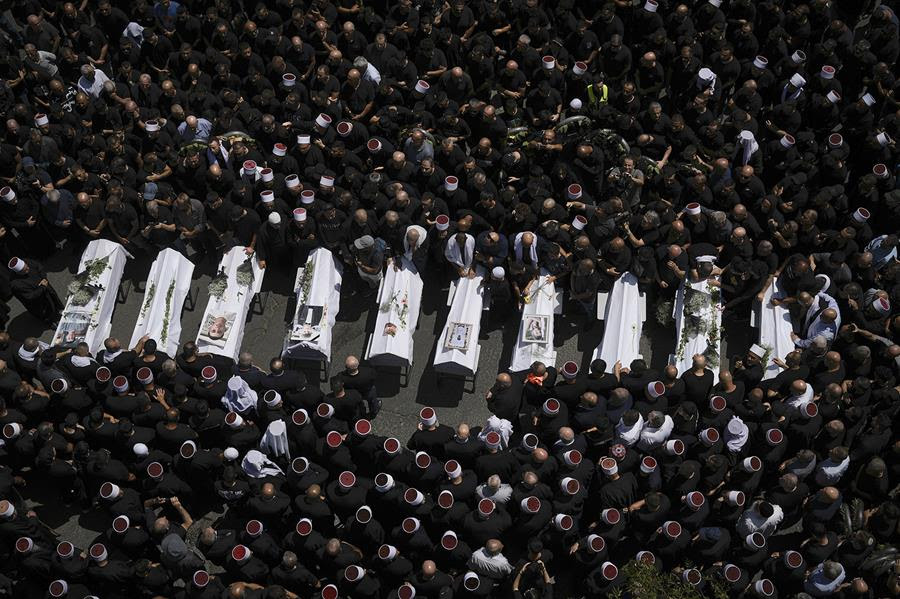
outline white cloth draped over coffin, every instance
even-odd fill
[[[75,306],[71,295],[66,298],[59,325],[54,335],[54,344],[63,339],[70,330],[67,326],[67,314],[83,315],[85,320],[89,319],[90,323],[84,336],[84,342],[88,344],[90,353],[96,353],[102,346],[104,340],[109,336],[119,287],[127,258],[132,257],[121,244],[107,240],[99,239],[90,242],[86,247],[81,257],[77,272],[82,273],[86,268],[88,262],[109,257],[107,267],[93,283],[100,288],[85,306]]]
[[[615,283],[611,291],[607,294],[603,320],[605,326],[601,343],[594,351],[593,359],[603,359],[609,373],[613,372],[615,362],[620,361],[626,368],[634,360],[642,357],[639,346],[644,322],[646,318],[646,296],[638,291],[638,280],[631,272],[625,272]]]
[[[297,298],[297,304],[290,330],[288,330],[282,355],[287,358],[323,360],[330,362],[333,329],[340,306],[340,297],[343,267],[330,251],[324,248],[318,248],[309,254],[307,264],[297,270],[294,287]],[[306,267],[313,268],[307,298],[303,289]],[[320,316],[315,313],[320,306],[322,310]]]
[[[227,287],[221,298],[210,296],[196,341],[199,351],[228,357],[236,361],[239,355],[247,316],[254,297],[260,291],[263,281],[265,270],[260,268],[255,254],[250,258],[254,279],[249,287],[239,284],[236,279],[237,269],[248,259],[243,246],[236,246],[224,255],[219,266],[219,270],[223,269],[227,278]],[[227,314],[234,314],[234,319],[225,338],[213,341],[202,334],[205,324],[210,317],[219,317]]]
[[[698,335],[690,335],[682,352],[678,353],[684,322],[685,289],[688,284],[694,291],[704,294],[705,301],[695,315],[710,327],[713,322],[717,332],[715,336],[713,350],[717,356],[721,356],[722,314],[721,309],[722,303],[720,298],[716,306],[711,305],[710,296],[711,287],[706,280],[694,283],[689,283],[686,278],[677,290],[673,316],[676,324],[674,364],[677,368],[679,375],[691,369],[694,354],[703,354],[708,350],[710,332]],[[720,369],[719,364],[708,364],[708,368],[712,371],[714,379],[717,383]]]
[[[186,297],[190,291],[194,264],[180,253],[172,249],[165,249],[160,252],[152,265],[145,284],[145,296],[133,333],[129,347],[134,347],[142,336],[146,334],[157,342],[158,349],[170,356],[176,356],[180,340],[182,308]],[[169,298],[170,287],[173,292]]]
[[[423,288],[423,281],[411,262],[404,257],[400,257],[401,267],[397,272],[392,264],[387,267],[377,295],[377,306],[378,312],[374,330],[367,345],[366,357],[376,364],[400,366],[410,366],[413,361],[413,334],[417,325]]]
[[[783,295],[777,287],[777,279],[768,288],[759,309],[752,312],[754,320],[753,324],[759,328],[759,345],[766,349],[771,348],[767,364],[763,364],[764,370],[763,380],[774,377],[781,372],[780,368],[771,362],[776,358],[784,359],[795,347],[791,334],[793,330],[789,310],[782,305],[774,306],[770,303],[773,297],[782,297]]]
[[[542,273],[538,279],[530,286],[531,302],[524,304],[518,333],[510,367],[510,372],[519,372],[529,369],[534,361],[539,361],[548,366],[555,366],[557,354],[553,346],[554,330],[554,316],[558,301],[554,282],[548,282],[548,274]],[[547,341],[543,343],[529,343],[523,341],[523,330],[527,317],[532,315],[547,316],[547,329],[545,333]]]
[[[449,293],[452,297],[452,303],[443,330],[438,338],[434,363],[435,370],[450,373],[466,375],[474,375],[477,370],[480,348],[478,343],[483,305],[485,269],[480,266],[476,268],[476,276],[472,278],[460,278],[452,283]],[[448,330],[451,323],[470,325],[468,332],[468,343],[465,349],[447,348],[447,336],[453,333]]]

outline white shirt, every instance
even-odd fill
[[[763,518],[755,508],[748,509],[743,512],[735,528],[741,536],[744,537],[755,532],[759,532],[767,537],[772,535],[785,515],[781,507],[775,504],[771,504],[774,509],[774,513],[767,519]]]
[[[666,415],[661,426],[657,428],[648,425],[641,430],[638,445],[639,449],[648,450],[661,446],[666,442],[674,427],[674,422],[671,416]]]
[[[637,421],[630,428],[626,426],[621,418],[615,428],[615,437],[628,447],[632,446],[639,441],[641,432],[644,425],[644,421],[643,417],[639,415]]]
[[[363,75],[363,79],[371,82],[377,86],[381,81],[381,77],[380,73],[376,67],[369,62],[365,72]]]
[[[493,578],[498,577],[504,577],[512,573],[513,567],[502,553],[491,555],[487,552],[486,548],[482,547],[473,553],[469,560],[468,565],[474,572]]]
[[[94,98],[98,98],[102,92],[105,82],[109,81],[109,79],[101,70],[95,70],[93,81],[87,79],[86,77],[82,75],[77,82],[77,87],[88,95]]]
[[[821,487],[833,485],[839,481],[849,468],[849,456],[839,463],[832,461],[830,457],[823,461],[817,466],[815,476],[815,482]]]

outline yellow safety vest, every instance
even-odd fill
[[[601,84],[600,90],[600,95],[598,96],[595,90],[595,84],[589,84],[587,87],[587,92],[589,103],[592,105],[608,103],[608,88],[605,84]]]

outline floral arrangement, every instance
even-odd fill
[[[150,307],[155,296],[156,287],[156,283],[154,281],[147,290],[145,296],[144,303],[140,315],[141,319],[145,318],[146,314]]]
[[[85,306],[92,301],[96,294],[102,287],[97,282],[99,278],[109,266],[109,262],[110,254],[104,257],[92,259],[87,261],[83,270],[76,275],[68,285],[67,290],[74,306]]]
[[[160,339],[163,347],[165,347],[167,343],[169,325],[172,306],[172,298],[175,288],[175,279],[173,278],[169,286],[166,296],[166,303],[161,332]]]
[[[304,267],[298,287],[301,293],[298,298],[298,306],[306,303],[309,297],[315,269],[315,262],[313,258],[309,258]]]
[[[690,339],[705,335],[707,339],[707,347],[703,354],[710,368],[717,369],[720,363],[718,348],[720,335],[718,320],[718,313],[721,290],[717,287],[708,286],[709,292],[698,291],[686,285],[684,293],[682,331],[676,351],[676,359],[683,360],[686,347]],[[708,310],[709,316],[706,320],[703,316],[705,310]]]
[[[672,325],[674,321],[672,316],[673,310],[673,303],[670,299],[665,301],[657,302],[655,316],[657,321],[661,326],[666,328]]]
[[[255,278],[252,263],[252,257],[248,257],[236,270],[235,277],[236,282],[240,285],[248,288],[252,286]]]
[[[397,314],[398,326],[404,329],[408,328],[408,322],[407,318],[409,312],[408,293],[404,291],[401,299],[399,291],[393,293],[390,299],[382,304],[379,309],[381,313],[389,313],[393,310]]]
[[[228,279],[224,269],[220,269],[210,282],[208,286],[209,295],[217,300],[221,300],[228,286]]]

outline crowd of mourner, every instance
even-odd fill
[[[373,295],[387,268],[412,268],[436,284],[482,275],[491,317],[516,315],[539,272],[565,291],[562,317],[593,326],[598,296],[631,272],[651,307],[671,300],[685,280],[719,287],[726,327],[749,327],[751,312],[782,305],[791,317],[795,349],[780,359],[761,346],[733,347],[715,376],[702,355],[687,372],[645,363],[535,364],[525,373],[500,372],[484,400],[494,417],[486,423],[444,423],[435,408],[422,407],[416,432],[407,439],[379,436],[376,370],[351,354],[324,386],[276,356],[262,369],[246,351],[235,361],[203,353],[190,341],[168,356],[148,337],[130,349],[111,336],[94,356],[85,345],[47,348],[37,323],[31,337],[0,336],[0,595],[20,597],[309,598],[602,597],[629,592],[650,573],[703,596],[874,598],[900,595],[900,442],[898,438],[900,332],[898,28],[897,1],[784,0],[488,0],[60,1],[10,0],[0,15],[0,259],[0,322],[4,330],[14,301],[52,328],[62,305],[42,263],[65,253],[74,260],[92,239],[114,240],[145,265],[166,247],[211,264],[238,245],[262,267],[291,277],[313,249],[328,248],[345,266],[345,294]],[[89,543],[77,543],[47,526],[29,507],[30,487],[50,482],[59,513],[92,516],[103,530]],[[281,420],[289,450],[274,452],[270,424]],[[207,527],[199,522],[210,511],[226,514]]]

